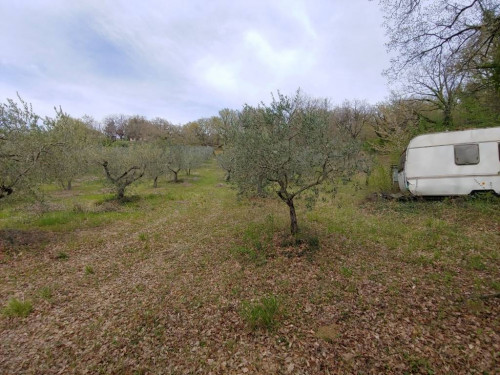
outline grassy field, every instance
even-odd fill
[[[365,199],[363,190],[351,196],[344,187],[333,199],[320,199],[311,211],[302,200],[297,203],[301,236],[296,244],[288,238],[287,206],[275,199],[237,199],[236,191],[223,182],[223,174],[211,163],[177,185],[164,181],[154,190],[147,181],[128,192],[137,197],[122,205],[112,201],[99,180],[79,181],[71,192],[48,189],[44,203],[14,202],[0,205],[0,373],[47,374],[57,373],[148,374],[372,374],[500,374],[500,214],[498,198],[400,202]]]

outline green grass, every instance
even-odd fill
[[[4,295],[25,295],[36,304],[37,314],[73,322],[75,350],[83,351],[92,345],[102,373],[131,373],[137,369],[113,362],[113,351],[107,345],[134,353],[143,348],[150,357],[161,358],[168,342],[168,360],[179,366],[179,372],[225,372],[215,366],[242,348],[249,363],[258,364],[267,345],[273,345],[273,355],[265,358],[277,365],[274,372],[249,366],[249,372],[273,373],[279,370],[281,358],[317,358],[316,342],[324,355],[341,358],[335,364],[342,373],[384,372],[358,356],[344,362],[343,358],[365,347],[368,358],[377,358],[379,363],[397,362],[399,373],[440,373],[431,352],[447,346],[457,354],[440,357],[454,374],[466,354],[468,363],[481,365],[482,355],[494,343],[496,328],[492,322],[496,305],[480,298],[499,291],[499,251],[492,245],[498,241],[498,202],[475,199],[400,202],[364,200],[369,190],[362,180],[321,190],[319,201],[309,210],[305,199],[296,200],[300,234],[294,238],[289,235],[288,207],[275,197],[253,199],[237,198],[237,191],[223,181],[223,173],[210,162],[191,176],[181,176],[185,183],[171,184],[164,178],[155,190],[147,179],[126,192],[131,199],[121,204],[113,200],[99,180],[79,181],[72,192],[52,190],[46,194],[47,212],[30,212],[32,202],[17,201],[0,206],[0,228],[23,229],[11,234],[20,247],[2,260],[6,265],[0,288]],[[27,327],[35,335],[34,346],[41,354],[48,341],[53,353],[38,360],[56,368],[63,362],[81,372],[90,362],[79,363],[52,338],[61,337],[66,326],[49,325],[43,330]],[[42,247],[21,242],[29,232],[42,233],[47,244]],[[453,348],[456,342],[469,342],[471,337],[475,350]],[[322,326],[325,342],[313,334]],[[72,320],[78,314],[99,318]],[[437,328],[442,335],[425,340]],[[159,369],[139,359],[153,373]],[[212,368],[207,367],[205,357],[213,359]],[[297,372],[308,370],[295,362]],[[409,340],[391,340],[400,334]],[[476,329],[484,329],[483,337],[476,335]],[[373,346],[374,334],[381,336]],[[462,330],[455,330],[459,318]],[[21,347],[15,355],[24,356]],[[22,324],[33,324],[31,318]],[[112,301],[101,296],[114,296]]]
[[[28,300],[22,301],[14,297],[9,299],[6,305],[2,310],[2,314],[7,317],[26,317],[32,312],[33,308],[32,303]]]
[[[61,251],[55,256],[55,259],[60,260],[65,260],[69,259],[69,255],[65,252]]]
[[[52,299],[53,295],[53,291],[52,287],[48,286],[46,286],[39,289],[39,296],[43,299],[48,301]]]
[[[281,304],[276,296],[266,296],[268,297],[263,297],[258,301],[255,302],[243,301],[241,305],[241,315],[248,325],[253,329],[263,329],[272,330],[278,325],[283,314]]]
[[[353,275],[353,271],[350,268],[343,266],[340,268],[340,272],[344,277],[348,278],[352,276]]]

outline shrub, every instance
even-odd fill
[[[391,171],[382,165],[378,165],[374,167],[371,173],[368,177],[367,183],[371,191],[376,192],[388,192],[392,190],[393,186],[392,180]]]

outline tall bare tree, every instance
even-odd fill
[[[405,88],[405,92],[409,97],[427,104],[419,107],[422,109],[419,114],[428,121],[434,123],[438,122],[432,118],[427,114],[431,111],[439,111],[441,115],[440,123],[447,129],[452,128],[454,124],[453,119],[453,111],[458,103],[458,99],[462,85],[466,77],[465,73],[456,69],[447,62],[436,61],[435,64],[418,67],[415,67],[408,77],[409,81]]]
[[[366,101],[356,100],[351,101],[345,100],[342,105],[333,109],[332,114],[332,118],[336,126],[343,129],[354,139],[358,138],[363,130],[370,122],[373,116],[373,112],[371,107]]]
[[[477,61],[486,58],[500,36],[500,3],[496,0],[379,0],[385,15],[385,24],[389,37],[388,48],[395,53],[391,67],[387,72],[391,78],[395,78],[403,71],[411,66],[423,64],[432,65],[437,61],[453,60],[461,70],[467,70],[471,67],[470,63],[474,61],[477,69]],[[486,65],[483,69],[490,69]]]

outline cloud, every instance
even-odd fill
[[[308,95],[332,98],[333,102],[340,102],[345,98],[365,98],[373,102],[382,100],[387,91],[380,73],[387,64],[380,14],[375,3],[362,0],[343,2],[272,1],[254,0],[251,7],[244,1],[207,1],[150,0],[139,3],[122,0],[89,0],[81,3],[54,0],[49,3],[36,1],[3,2],[0,6],[4,21],[0,25],[0,43],[2,50],[0,61],[0,97],[14,97],[16,91],[46,114],[51,114],[54,105],[62,105],[66,111],[77,116],[87,113],[100,118],[111,113],[142,114],[148,116],[162,116],[174,122],[186,122],[200,117],[215,115],[223,107],[240,108],[245,103],[253,104],[269,100],[271,91],[293,92],[300,86]]]

